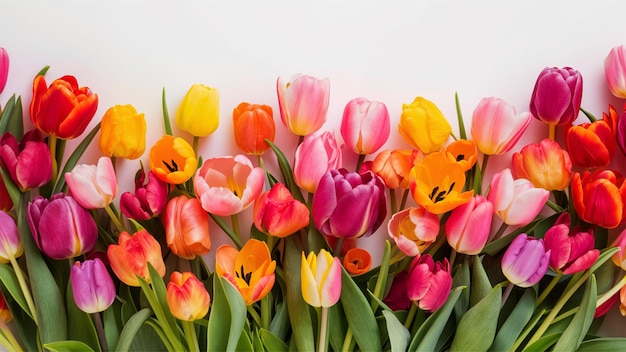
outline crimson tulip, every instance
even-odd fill
[[[91,314],[103,311],[110,307],[115,299],[116,293],[116,288],[112,279],[105,265],[99,258],[81,262],[75,262],[70,271],[70,278],[74,300],[79,309],[86,313]]]
[[[516,178],[521,178],[528,179],[535,187],[539,187],[550,191],[555,190],[563,190],[568,187],[572,171],[572,164],[569,153],[561,148],[559,143],[547,138],[538,143],[525,145],[520,151],[513,154],[512,161],[512,170]]]
[[[386,106],[383,102],[371,101],[365,98],[356,98],[348,102],[344,110],[340,128],[341,134],[346,144],[357,154],[370,154],[376,152],[387,141],[390,131],[390,117]]]
[[[609,104],[609,113],[603,113],[603,118],[590,123],[584,123],[568,128],[566,135],[566,142],[567,148],[571,151],[570,155],[574,164],[584,168],[603,168],[609,165],[613,157],[616,146],[616,135],[618,120],[618,116],[616,110]]]
[[[7,213],[3,211],[0,211],[0,263],[9,263],[11,259],[20,257],[23,253],[23,245],[14,219]]]
[[[624,154],[626,154],[626,103],[623,110],[619,119],[618,119],[616,131],[616,140],[618,145]]]
[[[599,169],[593,172],[585,171],[581,174],[578,172],[573,173],[571,184],[571,195],[575,209],[579,217],[584,221],[609,229],[615,228],[621,224],[625,214],[626,208],[626,185],[624,177],[619,171]]]
[[[393,276],[393,277],[389,291],[383,300],[383,301],[390,309],[394,311],[401,310],[409,310],[412,303],[407,294],[409,285],[409,275],[407,271],[402,271]]]
[[[156,239],[147,231],[142,229],[132,235],[127,232],[120,233],[118,240],[118,244],[112,244],[107,247],[107,257],[114,273],[121,281],[130,286],[140,287],[138,276],[142,278],[149,284],[151,281],[148,268],[148,262],[162,278],[165,274],[166,270],[160,246]]]
[[[413,259],[408,272],[409,278],[407,295],[410,300],[421,309],[426,311],[433,312],[440,308],[445,302],[451,290],[452,282],[451,269],[447,258],[444,258],[442,262],[435,262],[430,254],[426,254]]]
[[[493,206],[491,202],[481,195],[477,195],[468,202],[453,209],[445,225],[447,241],[453,249],[457,252],[469,255],[479,254],[486,244],[490,233],[493,214]]]
[[[13,203],[2,177],[0,177],[0,210],[2,211],[9,212],[12,208],[13,210]]]
[[[43,140],[38,130],[32,130],[24,135],[19,145],[14,135],[6,131],[0,138],[0,166],[4,165],[14,183],[23,191],[42,186],[50,181],[52,173],[52,159],[47,145]]]
[[[582,226],[570,227],[570,216],[568,212],[564,212],[559,217],[555,223],[544,235],[544,245],[546,249],[551,251],[550,260],[550,266],[553,270],[561,272],[566,275],[575,273],[586,270],[592,266],[598,257],[600,253],[598,249],[594,249],[594,233],[593,229],[585,230]]]
[[[120,196],[120,207],[123,214],[130,219],[139,220],[147,220],[160,215],[164,209],[167,202],[168,192],[168,187],[166,183],[157,178],[151,170],[148,174],[148,181],[144,186],[145,172],[141,168],[137,173],[135,179],[135,193],[125,192]]]
[[[577,118],[581,103],[583,86],[583,80],[580,72],[569,67],[560,68],[554,67],[545,67],[537,78],[531,98],[530,105],[530,111],[535,118],[549,125],[563,125],[571,123]]]
[[[282,238],[300,230],[308,225],[310,213],[308,207],[303,203],[295,199],[285,185],[281,183],[276,183],[270,190],[263,193],[259,196],[255,202],[253,210],[253,216],[254,224],[258,230],[272,236]]]
[[[318,186],[321,177],[328,171],[332,169],[336,169],[342,167],[342,158],[341,149],[339,144],[331,132],[326,131],[322,133],[317,133],[306,136],[296,150],[293,171],[294,180],[299,187],[310,193],[314,193]]]
[[[208,213],[204,211],[198,199],[189,197],[184,195],[174,197],[169,200],[161,218],[165,229],[166,239],[167,244],[174,254],[182,258],[189,259],[193,259],[198,255],[203,255],[209,252],[211,245],[211,240],[209,234],[209,220]]]
[[[88,209],[96,209],[103,208],[109,205],[117,193],[117,180],[114,168],[111,159],[103,156],[99,158],[97,165],[80,164],[75,166],[71,172],[65,174],[65,179],[71,195],[84,207]]]
[[[522,233],[513,240],[505,252],[502,261],[502,271],[506,278],[513,284],[520,287],[529,287],[539,282],[547,271],[550,260],[551,251],[546,249],[542,239],[537,239],[524,233]]]
[[[279,77],[277,81],[277,92],[282,124],[292,133],[301,136],[306,136],[320,129],[326,120],[326,116],[329,104],[330,84],[329,78],[320,79],[307,75],[294,75],[288,82]]]
[[[492,176],[490,188],[487,198],[493,205],[494,211],[505,224],[513,226],[524,226],[531,222],[539,213],[550,196],[550,192],[546,189],[534,187],[532,183],[528,180],[523,178],[513,179],[512,172],[507,168]]]

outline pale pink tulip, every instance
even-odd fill
[[[341,134],[346,144],[357,154],[368,154],[375,153],[388,139],[390,132],[390,117],[386,106],[383,102],[371,101],[365,98],[356,98],[348,102],[344,110],[340,128]]]
[[[493,205],[494,211],[507,225],[516,226],[524,226],[531,222],[539,213],[546,202],[550,195],[549,191],[542,188],[536,188],[529,180],[521,178],[514,180],[510,169],[506,168],[493,176],[489,192],[487,198]]]
[[[447,240],[451,247],[460,253],[471,255],[479,254],[486,244],[490,233],[493,214],[493,205],[484,196],[478,195],[469,200],[471,201],[458,207],[453,210],[445,225]]]
[[[296,183],[299,187],[310,193],[314,193],[318,186],[320,179],[327,171],[340,168],[342,163],[342,159],[341,150],[339,144],[331,132],[327,131],[319,134],[312,134],[305,137],[303,141],[296,149],[293,171],[293,175]]]
[[[435,241],[440,229],[440,222],[438,216],[425,210],[425,208],[408,208],[394,214],[388,222],[388,232],[400,250],[405,254],[412,257],[420,255],[429,245]]]
[[[0,92],[1,94],[4,89],[7,81],[9,68],[9,57],[7,52],[4,48],[0,47]]]
[[[622,45],[613,48],[605,59],[604,64],[606,81],[611,93],[618,98],[626,99],[626,46]]]
[[[281,119],[285,127],[291,132],[297,135],[304,136],[308,135],[320,129],[326,120],[326,116],[329,103],[330,82],[327,78],[321,79],[306,75],[295,75],[288,82],[282,78],[278,78],[277,83],[277,90]]]
[[[76,165],[72,171],[64,175],[71,194],[78,203],[85,208],[90,209],[94,209],[103,208],[110,204],[117,193],[117,183],[115,171],[110,157],[100,157],[97,165],[88,165],[84,164]]]
[[[473,112],[471,128],[472,139],[476,142],[478,149],[485,154],[490,155],[496,155],[508,152],[519,140],[529,125],[532,119],[531,113],[525,112],[517,115],[515,107],[501,99],[493,97],[483,98]]]

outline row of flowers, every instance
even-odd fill
[[[353,170],[343,163],[341,142],[332,131],[323,131],[330,98],[330,80],[301,75],[276,81],[281,124],[300,140],[296,149],[287,155],[279,148],[271,106],[243,102],[232,110],[233,136],[242,155],[201,157],[198,140],[211,135],[220,127],[219,90],[195,83],[176,109],[174,123],[194,140],[173,135],[164,93],[163,97],[165,134],[149,149],[149,169],[136,171],[134,191],[118,194],[117,159],[137,160],[146,150],[146,118],[131,105],[116,105],[106,110],[97,126],[84,135],[98,109],[98,96],[70,75],[46,83],[47,66],[35,76],[28,114],[34,129],[24,133],[21,98],[13,96],[5,103],[0,120],[0,221],[1,343],[9,349],[160,350],[312,350],[440,350],[624,348],[626,340],[595,337],[598,323],[618,299],[625,313],[626,231],[620,231],[626,217],[626,187],[621,171],[610,168],[619,149],[626,154],[626,109],[620,113],[611,105],[599,120],[581,107],[583,85],[582,74],[573,68],[545,68],[539,75],[530,99],[530,111],[517,114],[516,108],[496,96],[482,99],[473,111],[469,139],[457,97],[458,135],[436,105],[422,96],[403,106],[397,130],[408,149],[380,150],[391,136],[391,117],[384,103],[357,97],[346,104],[339,129],[344,145],[359,157]],[[604,61],[608,88],[617,98],[626,99],[626,46],[614,47]],[[549,137],[512,152],[534,118],[546,123]],[[215,249],[215,272],[211,272],[202,258],[212,250],[209,229],[213,222],[233,242]],[[386,232],[390,235],[379,258],[374,258],[355,240]],[[95,137],[102,155],[95,164],[79,164],[83,153]],[[6,51],[0,48],[0,94],[5,86],[10,62]],[[510,167],[486,173],[489,157],[510,158]],[[252,207],[252,227],[241,229],[239,215]],[[266,169],[264,160],[272,152],[278,163],[279,173]],[[66,140],[83,137],[77,148],[66,156]],[[581,111],[591,122],[574,125]],[[564,129],[562,144],[556,139],[556,128]],[[6,326],[12,318],[17,329]]]

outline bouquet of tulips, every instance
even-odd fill
[[[626,108],[621,112],[610,105],[600,120],[581,108],[583,75],[571,67],[543,69],[530,96],[529,112],[517,113],[515,107],[496,97],[483,98],[473,110],[468,135],[458,97],[456,129],[433,102],[421,97],[403,106],[397,129],[407,148],[381,151],[392,131],[390,114],[385,103],[358,97],[346,103],[340,127],[341,141],[333,131],[323,131],[329,104],[330,81],[306,75],[276,80],[280,122],[298,142],[294,150],[285,150],[286,141],[277,140],[273,109],[269,105],[242,103],[232,109],[232,135],[240,152],[218,157],[199,150],[199,141],[220,128],[219,90],[195,83],[178,104],[173,120],[183,136],[173,134],[165,92],[162,97],[164,133],[149,149],[149,166],[139,162],[132,191],[118,192],[119,181],[116,164],[143,157],[146,146],[146,118],[131,105],[110,106],[92,130],[86,132],[98,109],[98,96],[69,74],[46,83],[47,67],[35,75],[28,110],[24,114],[21,97],[11,96],[0,110],[0,343],[8,350],[154,351],[423,350],[616,350],[626,348],[626,338],[598,336],[604,315],[615,305],[626,315],[626,182],[615,161],[626,152]],[[626,46],[613,47],[604,63],[608,88],[617,98],[626,99]],[[516,146],[534,118],[545,123],[548,137],[522,146]],[[0,95],[4,88],[9,70],[9,54],[0,47]],[[384,235],[384,247],[373,257],[362,244]],[[85,163],[84,151],[95,141],[102,154],[95,163]],[[211,236],[227,237],[228,243],[212,249]],[[488,169],[489,159],[505,160],[503,168]],[[81,141],[71,151],[65,149],[68,139]],[[356,165],[345,165],[345,152],[354,157]],[[590,122],[574,124],[580,114]],[[204,260],[213,252],[214,262]]]

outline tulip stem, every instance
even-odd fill
[[[270,324],[270,316],[271,318],[270,306],[269,295],[267,295],[261,299],[261,327],[264,329],[268,329]]]
[[[163,87],[162,94],[162,107],[164,120],[164,124],[165,130],[167,135],[173,135],[170,121],[169,116],[166,99],[165,87]]]
[[[590,121],[592,123],[597,121],[597,118],[592,114],[586,110],[581,107],[580,106],[580,111],[583,112]]]
[[[32,318],[36,325],[40,325],[38,323],[37,315],[34,302],[28,286],[24,277],[23,271],[21,269],[15,257],[12,252],[8,249],[5,241],[3,241],[4,252],[9,254],[9,259],[16,275],[19,284],[22,291],[28,307],[31,313]]]
[[[508,227],[509,225],[503,222],[497,231],[494,235],[488,242],[490,242],[496,240],[497,240],[502,237],[503,234]]]
[[[511,292],[515,285],[513,283],[509,282],[508,283],[503,293],[501,301],[501,308],[504,306]]]
[[[404,323],[404,327],[408,329],[409,329],[412,324],[415,317],[417,313],[418,309],[417,305],[411,303],[411,306],[409,310],[406,318]]]
[[[563,274],[559,271],[553,278],[549,284],[544,290],[538,298],[535,306],[539,306],[545,299],[560,280],[562,278]]]
[[[196,336],[196,332],[193,321],[182,321],[183,329],[187,340],[188,346],[190,352],[199,352],[199,345],[198,340]]]
[[[338,257],[341,257],[342,246],[344,241],[344,238],[342,237],[338,237],[335,243],[334,249],[333,250],[333,254]]]
[[[258,312],[256,311],[252,305],[248,305],[247,308],[247,310],[250,315],[253,319],[257,325],[257,326],[262,327],[262,319]]]
[[[198,136],[194,136],[193,138],[193,142],[192,146],[194,153],[194,154],[198,155],[199,138]]]
[[[607,301],[615,294],[619,291],[625,286],[626,286],[626,275],[623,275],[623,272],[622,273],[623,276],[621,278],[611,289],[600,296],[597,301],[596,307],[598,307],[603,304]]]
[[[241,238],[239,225],[238,216],[237,214],[233,214],[232,216],[231,214],[231,227],[232,225],[233,232],[235,235],[239,240],[239,242],[241,242]]]
[[[346,352],[349,351],[352,344],[352,337],[353,335],[352,330],[350,326],[349,325],[347,330],[342,348],[342,352]]]
[[[364,154],[359,154],[355,170],[358,173],[365,159],[366,155]]]
[[[57,178],[58,174],[58,165],[56,155],[57,143],[57,137],[53,135],[49,135],[49,147],[51,158],[52,166],[51,179],[50,184],[53,188],[56,183]]]
[[[396,213],[397,211],[397,199],[395,189],[391,188],[389,189],[390,199],[390,205],[391,213],[392,215]]]
[[[451,251],[449,263],[450,267],[451,268],[453,269],[454,267],[454,263],[456,259],[457,253],[457,251],[453,248],[452,247]]]
[[[565,210],[557,204],[548,199],[545,204],[557,213],[563,212]]]
[[[108,204],[108,205],[104,207],[105,211],[106,211],[117,230],[121,233],[126,231],[125,227],[124,226],[119,219],[116,213],[112,209],[110,204]]]
[[[4,320],[0,319],[0,342],[6,347],[10,347],[9,350],[12,351],[18,351],[20,352],[25,350],[21,346],[17,340],[14,335],[4,321]]]
[[[108,352],[108,346],[101,317],[99,312],[95,312],[97,313],[93,313],[94,322],[95,322],[96,329],[100,342],[101,347],[103,352]]]
[[[480,181],[484,180],[488,162],[489,160],[489,154],[483,154],[483,158],[482,163],[480,170],[481,172],[481,176]]]
[[[318,349],[319,352],[324,352],[327,350],[328,340],[326,339],[328,331],[328,315],[329,307],[321,307],[321,316],[319,332]]]
[[[551,141],[555,141],[556,125],[549,125],[549,136],[548,136]]]
[[[409,189],[408,188],[404,191],[399,208],[399,210],[403,210],[405,208],[409,193]]]

